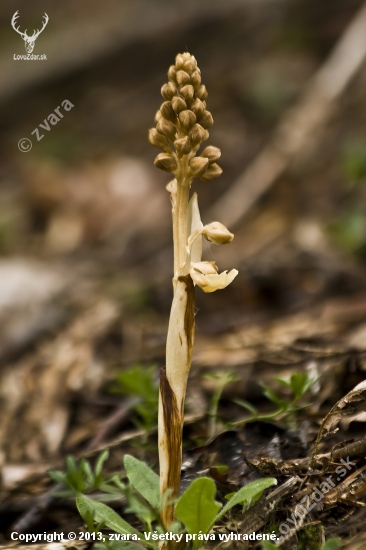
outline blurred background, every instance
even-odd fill
[[[360,331],[349,346],[365,346],[366,280],[366,94],[366,17],[361,0],[184,0],[109,0],[17,1],[4,0],[0,8],[0,461],[3,488],[7,490],[28,475],[42,469],[67,452],[84,449],[117,406],[116,397],[101,397],[101,391],[120,368],[139,362],[163,366],[165,339],[171,299],[172,257],[170,199],[165,187],[170,177],[152,166],[156,151],[147,142],[147,132],[162,101],[159,90],[177,53],[187,51],[196,56],[208,94],[207,105],[215,120],[207,144],[221,148],[223,175],[212,183],[195,183],[204,224],[217,218],[236,234],[232,246],[205,249],[205,260],[216,260],[220,270],[238,268],[239,275],[226,290],[208,296],[197,290],[197,345],[192,374],[202,365],[246,367],[246,374],[255,363],[254,348],[267,345],[262,327],[281,318],[292,319],[332,300],[337,316]],[[20,30],[40,28],[45,11],[50,21],[35,43],[34,54],[46,54],[47,61],[15,60],[12,56],[26,54],[23,39],[11,28],[10,20],[18,9]],[[324,324],[311,314],[305,323],[274,343],[277,349],[298,337],[316,337],[334,329],[334,316]],[[66,99],[73,105],[49,131],[38,126]],[[22,137],[32,140],[32,149],[23,153],[17,146]],[[38,142],[34,131],[37,127],[43,138]],[[212,345],[225,336],[220,349]]]

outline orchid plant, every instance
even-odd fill
[[[182,449],[182,431],[184,419],[184,402],[194,343],[194,320],[195,286],[199,286],[206,294],[227,287],[239,273],[235,269],[219,274],[215,263],[201,260],[203,238],[216,245],[232,242],[233,236],[224,225],[215,221],[204,226],[201,221],[196,192],[190,197],[190,190],[194,177],[209,183],[223,172],[216,162],[221,154],[219,148],[208,146],[197,156],[200,145],[209,138],[208,129],[213,123],[212,115],[206,108],[207,91],[202,82],[195,58],[188,53],[177,55],[174,65],[168,71],[169,82],[162,87],[163,102],[156,116],[156,127],[149,131],[149,142],[163,150],[155,159],[155,166],[173,174],[174,178],[167,186],[172,201],[174,256],[173,299],[168,330],[166,354],[166,367],[162,369],[160,379],[158,431],[159,441],[160,477],[145,463],[130,455],[124,455],[124,465],[127,483],[118,474],[107,480],[102,473],[102,466],[108,455],[107,450],[97,459],[94,470],[89,462],[83,458],[78,465],[70,457],[67,461],[67,472],[50,472],[51,476],[63,490],[63,495],[76,494],[76,505],[88,528],[83,540],[96,542],[95,549],[114,550],[119,548],[163,550],[200,549],[207,541],[215,540],[214,526],[233,508],[241,504],[246,510],[261,497],[264,491],[277,483],[275,478],[265,478],[252,481],[226,497],[228,502],[224,505],[215,501],[216,487],[212,478],[199,477],[179,496]],[[113,501],[122,495],[127,501],[129,513],[134,513],[140,522],[140,530],[128,523],[103,501]],[[136,382],[131,383],[131,373],[136,377],[140,370],[136,367],[133,371],[124,373],[120,378],[130,393],[135,391]],[[90,498],[85,494],[97,490],[103,494],[97,499]],[[147,384],[147,393],[152,388]],[[114,532],[105,532],[105,528]]]
[[[160,487],[161,497],[171,491],[173,499],[178,497],[180,480],[182,449],[182,431],[184,419],[184,403],[188,376],[190,371],[194,341],[195,285],[199,286],[206,294],[227,287],[239,273],[236,269],[219,273],[215,262],[202,260],[202,239],[218,245],[232,242],[234,235],[222,224],[216,221],[202,225],[196,192],[190,197],[190,188],[195,177],[207,183],[221,176],[222,170],[216,162],[222,154],[217,147],[209,146],[197,155],[202,143],[208,139],[213,120],[211,113],[206,108],[207,89],[201,82],[201,74],[194,56],[188,53],[176,55],[175,64],[168,69],[168,82],[160,89],[164,100],[155,117],[156,127],[149,130],[149,143],[163,150],[153,162],[157,168],[173,174],[174,178],[168,183],[167,188],[171,196],[173,225],[174,260],[173,297],[168,330],[166,353],[166,367],[161,370],[159,404],[159,439]],[[163,510],[162,520],[167,530],[174,521],[174,505],[170,504]]]

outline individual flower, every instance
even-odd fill
[[[189,236],[187,246],[187,251],[186,262],[180,274],[184,275],[189,273],[194,283],[198,286],[207,294],[226,287],[231,283],[238,273],[235,268],[229,272],[225,271],[219,274],[215,262],[201,260],[202,252],[202,236],[215,244],[223,244],[232,242],[234,236],[221,222],[216,222],[203,226],[201,219],[198,204],[197,195],[195,192],[188,205],[188,228]]]
[[[193,263],[192,261],[191,265],[190,274],[193,281],[198,286],[206,293],[211,293],[217,290],[226,288],[234,279],[238,273],[237,269],[232,269],[229,273],[225,271],[220,274],[217,273],[217,268],[214,262],[201,262]]]
[[[222,223],[215,221],[203,227],[202,231],[202,235],[210,242],[217,245],[232,243],[234,236]]]

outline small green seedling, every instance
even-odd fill
[[[345,208],[339,218],[332,223],[329,229],[330,235],[336,244],[350,253],[357,254],[363,250],[365,243],[366,226],[365,219],[365,212],[358,202],[351,208]]]
[[[112,525],[117,521],[126,528],[127,522],[117,520],[118,514],[104,505],[103,502],[121,501],[121,497],[127,503],[126,512],[136,514],[144,529],[151,531],[153,522],[163,533],[163,529],[160,519],[161,513],[169,501],[169,495],[165,495],[164,499],[160,499],[159,492],[159,477],[148,466],[129,455],[125,456],[124,464],[129,483],[123,483],[120,476],[116,475],[110,478],[105,478],[101,471],[101,466],[109,456],[106,450],[100,456],[93,471],[89,461],[83,458],[77,463],[69,456],[66,461],[66,473],[58,471],[50,471],[50,476],[62,487],[56,492],[57,496],[65,497],[76,496],[79,511],[87,525],[89,532],[97,532],[97,528],[94,523],[105,526],[114,529]],[[85,494],[96,493],[89,499]]]
[[[49,476],[60,485],[65,487],[57,491],[57,495],[63,497],[68,497],[78,493],[90,493],[99,490],[106,492],[110,492],[111,486],[108,480],[105,479],[102,472],[103,466],[110,453],[106,450],[99,455],[93,471],[89,461],[83,458],[77,464],[71,455],[66,458],[66,473],[54,470],[49,471]]]
[[[342,545],[340,539],[336,538],[332,538],[330,539],[329,539],[322,545],[321,550],[336,550],[340,549]]]
[[[211,540],[216,536],[209,532],[216,523],[235,506],[240,505],[247,509],[259,499],[265,490],[277,483],[274,478],[260,479],[249,483],[235,493],[228,495],[228,502],[223,506],[215,500],[216,488],[213,480],[206,477],[197,478],[181,496],[176,503],[171,498],[171,491],[160,497],[159,477],[146,464],[127,454],[124,459],[124,464],[129,484],[128,491],[125,485],[120,485],[122,491],[129,501],[128,512],[133,512],[139,519],[143,526],[141,532],[133,527],[123,519],[110,507],[78,492],[76,501],[79,512],[89,527],[91,516],[95,522],[112,530],[120,536],[120,540],[138,542],[137,548],[150,548],[157,549],[159,545],[159,535],[165,535],[165,528],[161,520],[162,512],[167,506],[175,506],[175,516],[179,520],[170,525],[169,532],[179,536],[190,543],[185,548],[199,549],[207,540]]]
[[[159,476],[143,462],[130,455],[124,456],[124,465],[128,483],[123,482],[118,474],[110,478],[105,478],[102,472],[102,466],[108,458],[108,452],[104,451],[97,460],[93,471],[89,460],[82,459],[77,463],[69,456],[66,461],[66,473],[51,470],[50,475],[62,488],[56,494],[63,497],[76,496],[76,502],[79,513],[87,525],[88,532],[96,534],[92,540],[97,542],[96,548],[102,550],[113,550],[120,548],[139,550],[146,548],[159,549],[159,536],[165,536],[166,530],[162,520],[164,510],[169,506],[174,506],[177,520],[169,526],[169,532],[189,543],[184,548],[198,549],[208,540],[212,540],[215,535],[209,532],[234,506],[242,506],[244,512],[260,498],[265,490],[277,483],[274,478],[260,479],[249,483],[236,492],[225,496],[228,501],[225,506],[215,501],[216,487],[212,478],[203,477],[196,479],[178,499],[171,499],[173,491],[169,490],[161,497]],[[121,496],[127,504],[125,509],[126,513],[135,515],[139,521],[140,529],[134,527],[126,521],[104,502],[121,502]],[[113,540],[101,531],[105,528],[115,533],[120,545],[115,545]]]
[[[182,521],[186,528],[188,533],[192,535],[202,533],[202,537],[197,537],[193,541],[193,549],[195,550],[201,547],[205,540],[215,540],[215,536],[208,533],[216,523],[230,510],[237,505],[242,505],[247,508],[254,504],[262,495],[264,490],[272,486],[278,482],[273,478],[266,478],[257,480],[249,483],[238,491],[228,496],[229,500],[226,505],[223,506],[214,500],[216,489],[214,482],[209,478],[203,477],[195,480],[180,498],[176,506],[175,511],[176,517]]]
[[[366,145],[365,141],[356,140],[352,140],[346,142],[342,149],[340,157],[341,159],[341,166],[343,170],[343,173],[347,181],[347,187],[353,187],[366,181]]]
[[[142,365],[137,365],[124,370],[119,373],[116,378],[118,384],[113,386],[112,391],[118,393],[131,397],[136,397],[139,399],[133,407],[140,419],[134,421],[136,426],[147,431],[157,426],[158,420],[158,406],[159,384],[156,375],[156,366],[147,367]]]
[[[218,408],[221,397],[224,389],[226,385],[230,383],[238,380],[235,376],[234,372],[230,371],[218,371],[214,373],[207,374],[203,377],[214,382],[215,384],[215,388],[212,396],[210,405],[209,410],[208,439],[213,438],[217,434],[218,430],[217,424],[218,412]]]
[[[262,546],[262,550],[277,550],[278,546],[277,546],[273,543],[269,541],[263,541],[261,545]]]
[[[297,412],[309,406],[309,403],[302,404],[298,403],[317,381],[317,379],[311,378],[308,373],[293,373],[289,381],[278,377],[273,378],[290,390],[290,397],[286,399],[278,395],[270,386],[264,384],[260,384],[264,390],[265,397],[274,403],[277,407],[273,412],[265,414],[259,414],[256,408],[251,404],[246,401],[239,399],[234,400],[235,403],[249,411],[253,415],[245,419],[234,424],[237,425],[249,422],[271,420],[275,418],[286,421],[289,426],[293,426]]]

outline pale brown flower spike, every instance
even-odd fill
[[[219,274],[215,262],[202,261],[202,237],[216,245],[232,242],[234,235],[222,224],[216,221],[204,226],[201,221],[196,192],[189,200],[190,190],[194,177],[209,183],[221,175],[222,170],[216,161],[220,158],[221,152],[217,147],[209,146],[197,155],[202,143],[209,138],[208,129],[213,125],[213,117],[206,107],[207,91],[201,80],[201,74],[194,56],[188,53],[176,55],[175,64],[168,69],[168,82],[162,86],[161,91],[164,101],[155,117],[156,127],[149,130],[149,140],[152,145],[161,149],[154,162],[156,167],[174,175],[174,179],[166,186],[171,195],[173,224],[174,262],[174,275],[173,282],[174,294],[169,323],[166,353],[166,368],[161,371],[159,406],[159,439],[160,485],[162,496],[169,489],[174,499],[179,493],[182,447],[182,431],[184,419],[184,402],[194,342],[194,308],[195,300],[194,285],[199,286],[206,294],[227,287],[237,275],[237,270],[225,271]],[[167,530],[174,520],[174,505],[169,505],[163,512],[163,522]]]
[[[200,156],[195,158],[196,153],[203,141],[207,140],[209,136],[208,129],[213,125],[213,118],[211,114],[206,108],[207,89],[201,82],[201,73],[198,67],[195,58],[188,53],[177,55],[175,64],[170,67],[168,71],[169,82],[161,87],[161,93],[164,100],[156,116],[156,129],[149,130],[149,140],[152,145],[163,149],[165,153],[158,155],[155,160],[155,166],[165,171],[175,173],[178,169],[177,160],[186,155],[190,174],[193,177],[199,177],[204,181],[210,181],[220,176],[223,170],[215,163],[221,156],[220,150],[215,147],[207,147]]]

